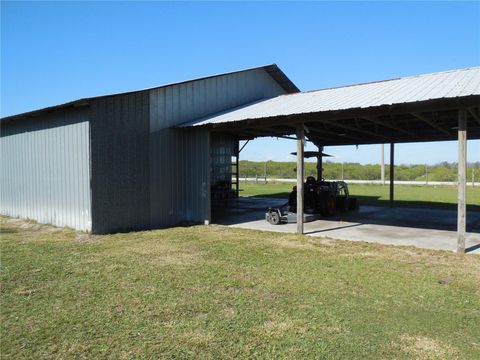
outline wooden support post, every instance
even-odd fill
[[[389,199],[390,203],[390,207],[393,207],[394,203],[394,143],[390,143],[390,194]]]
[[[318,150],[320,154],[321,155],[317,156],[317,181],[321,181],[323,178],[323,159],[322,155],[323,151],[323,146],[318,146]]]
[[[296,129],[297,141],[297,234],[303,234],[304,228],[304,193],[303,189],[304,181],[304,145],[305,141],[304,129],[303,124],[298,124]]]
[[[385,170],[384,153],[384,144],[381,144],[381,181],[382,185],[385,185]]]
[[[466,109],[459,109],[458,128],[458,200],[457,223],[457,253],[465,253],[465,243],[466,221],[466,200],[465,196],[466,192],[466,175],[467,143],[467,130]]]

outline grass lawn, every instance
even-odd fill
[[[302,236],[235,229],[217,226],[203,226],[104,236],[95,236],[2,218],[1,235],[1,354],[2,358],[190,358],[333,358],[338,359],[391,358],[400,359],[423,358],[480,358],[480,256],[338,241]]]
[[[447,186],[395,185],[395,198],[397,206],[429,207],[448,208],[456,209],[457,197],[457,187]],[[359,198],[360,204],[364,204],[385,206],[389,206],[389,185],[384,186],[372,184],[349,184],[349,190],[351,195]],[[288,195],[295,183],[268,183],[240,182],[241,196],[273,197],[288,198]],[[469,210],[480,210],[480,187],[471,188],[467,187],[467,204]]]

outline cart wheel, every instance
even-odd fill
[[[276,211],[271,211],[269,215],[269,223],[273,224],[271,225],[276,225],[280,224],[280,216],[278,212]]]

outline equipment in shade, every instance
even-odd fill
[[[303,216],[303,221],[307,222],[334,215],[340,212],[344,212],[350,210],[357,210],[359,206],[357,198],[350,197],[347,183],[343,181],[325,181],[322,177],[322,158],[333,156],[328,154],[323,153],[323,146],[318,146],[319,151],[308,151],[304,152],[304,158],[317,158],[317,180],[312,176],[308,176],[303,187]],[[277,208],[268,208],[265,217],[266,221],[273,225],[277,225],[283,223],[292,223],[297,222],[297,187],[295,186],[289,196],[288,202]],[[297,152],[292,152],[291,155],[297,155]]]
[[[304,152],[304,156],[305,158],[320,157],[318,156],[325,157],[331,157],[333,156],[322,152],[316,151],[306,151]],[[292,152],[291,155],[297,155],[297,152]]]

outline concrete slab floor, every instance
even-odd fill
[[[421,248],[456,251],[456,210],[420,208],[395,208],[361,205],[360,210],[341,214],[328,218],[311,222],[305,224],[305,235],[325,237],[342,240],[371,242],[376,243],[394,245],[415,246]],[[285,199],[259,198],[250,197],[223,201],[212,204],[213,214],[213,223],[235,227],[259,230],[294,233],[296,229],[296,224],[290,224],[272,225],[265,221],[265,210],[270,207],[278,207],[285,203]],[[469,253],[480,254],[480,212],[467,211],[467,227],[466,248]]]

